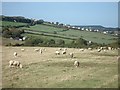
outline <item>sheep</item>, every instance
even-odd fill
[[[60,55],[60,52],[58,51],[55,52],[56,55]]]
[[[84,49],[79,49],[80,51],[84,51]]]
[[[99,52],[101,52],[101,49],[96,50]]]
[[[76,60],[74,63],[74,65],[77,69],[78,66],[79,68],[80,62]]]
[[[33,50],[38,52],[40,50],[41,49],[37,49]]]
[[[108,50],[112,50],[112,47],[108,47]]]
[[[71,53],[69,54],[72,59],[74,54],[72,53]]]
[[[66,53],[65,49],[63,52],[62,50],[62,54],[66,54]]]
[[[9,63],[9,67],[16,67],[14,66],[22,68],[22,64],[18,61],[16,61],[10,60]]]
[[[26,50],[25,49],[21,49],[22,52]]]
[[[45,50],[47,49],[43,48],[44,51],[47,51]]]
[[[15,51],[13,55],[16,57],[17,57],[18,53],[17,55],[17,51],[16,53]]]
[[[88,50],[92,50],[92,48],[88,48]]]
[[[40,52],[41,55],[42,53],[42,49],[41,48],[39,52]]]
[[[62,48],[58,48],[58,50],[62,50]]]
[[[68,48],[64,48],[64,51],[68,50],[66,49]]]

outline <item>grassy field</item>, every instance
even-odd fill
[[[118,86],[118,65],[117,54],[118,54],[117,50],[106,51],[98,52],[95,49],[91,51],[90,50],[80,51],[77,49],[71,48],[67,49],[67,54],[65,55],[61,55],[55,56],[55,51],[59,49],[57,48],[45,47],[46,50],[41,55],[39,52],[35,52],[34,49],[37,48],[41,48],[43,49],[44,47],[3,47],[2,54],[2,72],[2,81],[3,87],[8,88],[55,88],[103,88],[117,88]],[[9,60],[16,60],[20,61],[23,65],[23,69],[17,68],[9,68],[8,65]],[[77,68],[73,66],[73,64],[76,59],[80,62],[80,67]],[[71,52],[74,52],[74,58],[71,59],[69,55],[67,55]],[[13,54],[15,51],[18,52],[18,57],[14,57]],[[24,48],[25,50],[23,53],[20,48]]]
[[[102,43],[108,44],[116,41],[117,37],[111,36],[112,35],[107,35],[100,33],[93,32],[83,31],[75,30],[69,29],[71,30],[63,31],[66,29],[52,27],[43,25],[36,25],[34,26],[30,26],[30,28],[25,28],[23,29],[38,31],[36,32],[51,34],[63,36],[65,36],[69,38],[80,38],[81,37],[85,39],[86,40],[90,40],[97,43],[104,44]],[[57,34],[54,34],[54,32],[57,32]]]
[[[45,34],[41,36],[48,38],[60,39],[64,39],[68,42],[67,43],[72,40],[69,40],[72,39],[80,38],[81,37],[88,41],[94,41],[92,42],[103,44],[103,43],[108,44],[116,41],[117,37],[116,37],[109,35],[105,35],[101,33],[91,32],[83,31],[75,30],[69,29],[71,30],[66,30],[63,28],[58,28],[50,26],[38,24],[34,26],[30,26],[30,28],[24,27],[22,27],[22,29],[31,30],[37,32],[41,34]],[[10,26],[8,25],[15,26],[26,25],[27,23],[12,22],[6,21],[2,21],[2,26]],[[40,35],[31,34],[28,35],[31,36],[29,35],[34,36],[32,35],[37,36],[38,36]],[[64,37],[69,38],[71,38],[69,39],[65,39]],[[45,35],[49,35],[50,36],[45,36]],[[58,36],[59,37],[54,37],[54,36]],[[56,32],[57,34],[54,33]],[[64,38],[59,38],[62,37]]]
[[[2,26],[16,26],[27,25],[27,23],[14,22],[4,21],[0,21],[1,24],[2,22]]]

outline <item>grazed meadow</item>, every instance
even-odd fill
[[[118,52],[117,50],[110,50],[98,52],[97,51],[96,49],[90,50],[85,49],[85,51],[80,51],[79,49],[69,48],[67,50],[67,54],[63,55],[55,55],[55,51],[59,49],[58,48],[46,47],[4,47],[3,45],[2,56],[2,80],[3,88],[52,88],[101,88],[117,88],[118,86],[118,62],[117,58]],[[21,62],[23,66],[23,68],[22,69],[18,68],[9,68],[8,65],[9,60],[17,60]],[[37,48],[44,48],[47,50],[40,54],[39,52],[35,52],[34,49]],[[80,62],[80,67],[76,68],[73,64],[76,59]],[[69,54],[70,52],[74,52],[74,58],[70,58]],[[16,51],[18,53],[18,57],[14,57],[13,54]],[[24,48],[25,50],[23,53],[20,48]]]

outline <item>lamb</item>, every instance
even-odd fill
[[[13,55],[16,57],[17,57],[18,53],[17,55],[17,51],[16,53],[15,51]]]
[[[58,51],[55,52],[56,55],[60,55],[60,52]]]
[[[18,61],[16,61],[10,60],[9,63],[9,67],[16,67],[14,66],[22,68],[22,64]]]
[[[74,65],[76,68],[79,67],[80,64],[79,61],[76,60],[74,63]]]

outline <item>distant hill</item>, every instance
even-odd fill
[[[82,25],[83,26],[79,25],[72,25],[75,27],[87,28],[92,29],[97,29],[101,31],[118,31],[118,28],[106,27],[104,27],[100,25],[84,25],[86,26]]]

